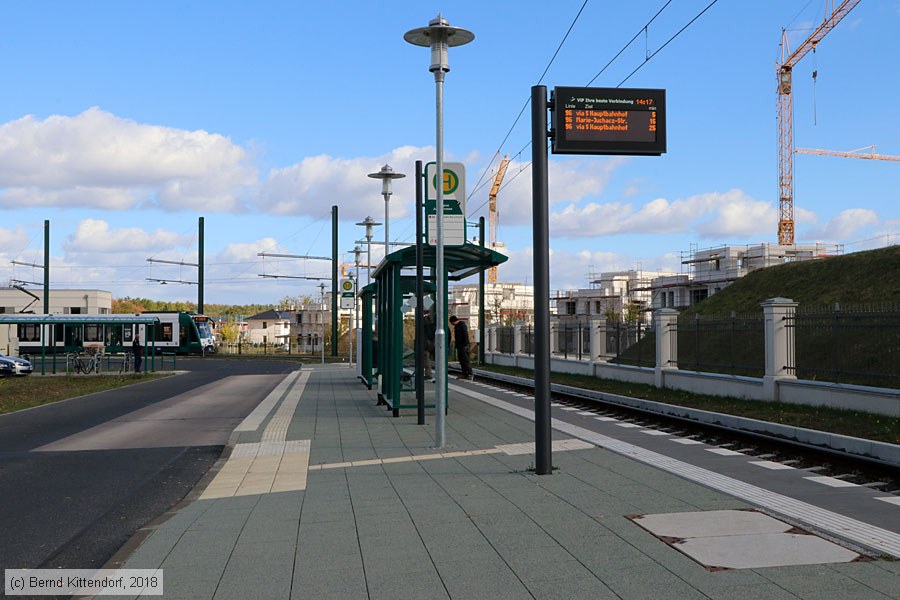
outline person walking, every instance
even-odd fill
[[[133,349],[134,367],[134,373],[140,373],[142,358],[142,348],[139,335],[136,333],[132,345]]]
[[[453,328],[453,337],[459,363],[460,363],[461,373],[458,379],[474,379],[470,362],[470,343],[467,324],[454,315],[450,317],[449,321]]]
[[[424,378],[434,382],[433,365],[435,346],[434,342],[435,338],[435,325],[433,321],[429,310],[425,310],[423,314],[423,327],[424,345],[425,351],[423,359],[423,372]]]

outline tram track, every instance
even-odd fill
[[[824,442],[825,436],[815,444],[789,437],[788,432],[794,429],[756,420],[738,418],[727,415],[677,407],[682,414],[673,414],[671,405],[567,386],[552,385],[551,402],[649,429],[655,429],[675,436],[694,439],[710,446],[741,453],[758,459],[780,463],[818,475],[830,477],[890,494],[900,496],[900,463],[883,456],[873,456],[849,452]],[[534,395],[534,383],[524,378],[498,374],[476,369],[476,379],[498,387]],[[827,437],[838,443],[856,439],[831,435]],[[729,421],[740,423],[740,428],[730,425]],[[631,401],[634,405],[626,405],[624,401]]]

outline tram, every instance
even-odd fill
[[[106,320],[113,315],[95,315],[96,319],[89,315],[78,315],[77,322],[42,325],[38,322],[20,322],[16,326],[19,353],[37,355],[43,352],[61,354],[101,349],[108,353],[131,351],[135,334],[139,335],[143,346],[155,346],[157,352],[173,353],[181,355],[209,353],[215,349],[210,318],[202,315],[194,315],[184,312],[173,311],[169,312],[143,312],[140,317],[157,317],[158,325],[110,323]],[[42,332],[49,338],[44,341]]]

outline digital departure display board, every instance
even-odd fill
[[[657,89],[589,88],[555,87],[552,95],[553,105],[551,111],[552,127],[555,134],[552,145],[552,153],[557,154],[638,155],[659,155],[666,152],[665,115],[665,90]]]

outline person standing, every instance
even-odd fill
[[[459,379],[474,379],[470,362],[470,342],[466,323],[454,315],[448,319],[453,328],[454,345],[456,349],[458,360],[460,364],[461,372]]]
[[[139,335],[136,333],[132,344],[133,348],[134,368],[134,373],[140,373],[142,358],[142,348]]]
[[[435,348],[434,342],[435,336],[435,325],[433,321],[429,310],[425,310],[423,314],[423,327],[424,345],[425,351],[423,359],[423,372],[424,378],[434,382],[434,376],[432,367],[433,363]]]

